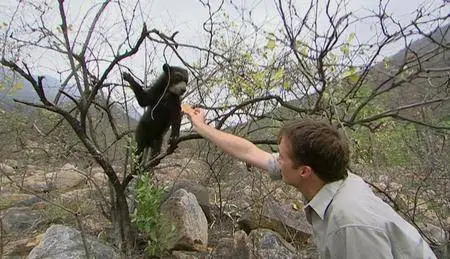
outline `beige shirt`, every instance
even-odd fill
[[[314,242],[321,258],[405,258],[437,258],[415,228],[400,216],[387,204],[375,195],[367,184],[360,177],[350,173],[346,179],[326,184],[305,207],[306,215],[312,226]],[[275,176],[279,170],[276,161],[276,155],[274,155],[269,172],[272,179],[279,179]]]

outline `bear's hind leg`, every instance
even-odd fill
[[[151,156],[150,154],[151,159],[153,159],[158,156],[161,152],[162,144],[163,140],[162,137],[161,137],[153,140],[151,144]]]

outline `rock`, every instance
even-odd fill
[[[440,244],[442,244],[447,242],[446,233],[443,229],[437,226],[430,224],[422,223],[418,223],[418,224],[420,228],[427,236],[433,240],[433,242]]]
[[[206,217],[209,223],[212,219],[211,205],[209,201],[209,192],[207,188],[193,181],[187,180],[185,180],[181,179],[183,180],[178,180],[170,186],[168,187],[171,187],[168,191],[165,198],[163,200],[167,199],[167,197],[169,197],[175,192],[180,189],[183,189],[190,193],[194,194]]]
[[[10,207],[12,207],[31,206],[34,202],[37,199],[41,200],[33,195],[18,193],[3,193],[5,194],[1,194],[2,199],[0,203],[0,210]]]
[[[42,258],[51,259],[57,259],[61,258],[72,259],[76,259],[87,258],[81,236],[80,231],[61,225],[52,225],[45,233],[39,245],[32,249],[28,257],[30,259],[38,259]],[[86,234],[86,239],[91,258],[120,258],[119,254],[111,247],[101,242],[97,239],[91,236]]]
[[[263,205],[262,211],[254,208],[243,215],[238,222],[239,226],[248,233],[253,229],[262,228],[270,229],[278,233],[289,241],[302,245],[308,240],[312,233],[312,229],[307,220],[303,209],[294,210],[291,205],[281,204],[271,200],[267,200]]]
[[[232,259],[234,254],[234,239],[232,238],[224,237],[226,238],[221,238],[215,248],[212,257],[213,258]],[[249,258],[247,257],[241,257],[244,258]]]
[[[29,177],[25,178],[23,185],[27,188],[35,192],[48,192],[54,189],[63,190],[70,189],[79,185],[85,181],[85,176],[76,171],[76,169],[73,165],[69,164],[65,164],[61,169],[50,173],[46,173],[41,170],[32,169],[35,171]]]
[[[400,184],[392,181],[388,183],[387,182],[387,186],[386,190],[391,196],[391,197],[395,199],[402,191],[403,190],[403,186]]]
[[[204,162],[189,158],[183,157],[177,158],[173,158],[178,155],[176,151],[173,156],[167,157],[160,162],[162,163],[154,168],[154,176],[156,180],[161,183],[172,183],[177,181],[182,178],[187,179],[194,179],[193,175],[198,176],[199,172],[207,172]]]
[[[108,182],[108,178],[106,174],[102,171],[103,172],[98,172],[93,174],[92,179],[93,180],[94,180],[97,185],[103,185],[107,183]]]
[[[385,190],[387,189],[387,185],[383,182],[378,182],[380,183],[375,183],[373,184],[381,190]]]
[[[253,245],[253,250],[252,254],[257,256],[252,258],[298,258],[298,255],[295,249],[285,240],[278,234],[270,230],[262,229],[256,229],[251,232],[249,236],[250,240]]]
[[[12,204],[13,207],[27,207],[35,205],[37,203],[42,202],[42,199],[38,197],[32,195],[28,195],[32,197],[29,197],[29,198],[17,201]]]
[[[173,258],[178,259],[202,259],[206,258],[205,254],[204,253],[188,251],[173,251],[172,254]]]
[[[83,182],[85,181],[85,176],[79,173],[73,165],[69,164],[66,164],[58,171],[46,174],[46,179],[51,179],[52,186],[57,189],[62,190],[64,190],[72,188],[77,186]]]
[[[14,174],[15,172],[14,168],[4,163],[0,163],[0,172],[10,176]]]
[[[95,197],[95,190],[89,188],[85,188],[83,189],[77,189],[61,194],[59,198],[60,199],[62,204],[65,204],[73,202],[86,201],[94,201]]]
[[[26,165],[25,167],[27,172],[37,171],[35,170],[37,170],[37,166],[32,164],[26,164]]]
[[[18,169],[19,168],[19,164],[17,160],[9,159],[5,159],[4,162],[5,164],[10,166],[11,167],[15,169]]]
[[[42,222],[42,216],[40,212],[34,211],[27,207],[12,207],[4,212],[2,218],[3,230],[8,234],[16,234],[16,235],[27,232],[31,232],[32,230],[36,229],[38,225]]]
[[[5,256],[14,257],[25,258],[29,253],[41,240],[44,234],[40,234],[36,236],[35,237],[22,239],[10,242],[7,243],[4,249],[4,254]]]
[[[447,242],[438,243],[434,245],[430,245],[430,247],[433,251],[435,254],[437,258],[450,258],[450,241],[445,241]]]
[[[30,190],[34,192],[47,192],[51,190],[51,179],[47,179],[46,176],[45,172],[40,170],[35,170],[37,171],[30,176],[24,179],[23,186],[25,188]]]
[[[41,148],[41,146],[38,142],[27,139],[26,142],[26,146],[30,148],[31,149],[36,149]]]
[[[235,258],[241,259],[248,258],[254,258],[252,252],[252,248],[251,250],[252,245],[249,238],[245,232],[241,230],[234,233],[233,238],[223,238],[219,240],[218,244],[214,250],[212,258],[234,259]]]
[[[178,250],[186,250],[205,251],[208,241],[208,227],[207,220],[201,208],[196,199],[194,194],[190,193],[183,189],[179,189],[161,205],[161,212],[166,218],[170,224],[174,224],[176,228],[174,236],[168,241],[169,247]]]
[[[93,166],[95,167],[91,167],[89,171],[90,175],[94,175],[95,174],[100,173],[104,174],[104,172],[103,168],[102,168],[98,166]]]
[[[389,176],[385,175],[379,175],[378,177],[378,181],[381,182],[386,183],[390,182]]]
[[[389,189],[393,191],[398,192],[402,190],[403,188],[404,187],[400,184],[395,182],[389,182]]]
[[[274,258],[299,258],[299,254],[296,252],[295,248],[291,245],[278,234],[270,230],[264,229],[256,229],[251,232],[249,236],[243,231],[239,231],[234,234],[233,238],[222,238],[216,247],[211,258],[234,259],[236,258],[241,259]]]

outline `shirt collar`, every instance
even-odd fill
[[[311,207],[317,214],[321,219],[322,220],[324,219],[326,211],[334,196],[339,189],[344,180],[338,180],[340,181],[336,181],[329,183],[325,184],[313,198],[305,207]]]

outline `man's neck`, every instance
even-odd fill
[[[319,177],[314,177],[310,179],[310,181],[304,183],[302,187],[303,188],[297,188],[303,195],[307,200],[308,202],[312,200],[314,197],[322,188],[326,183],[318,178]]]

